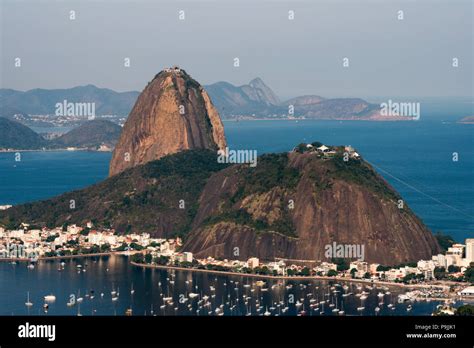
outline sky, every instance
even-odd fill
[[[0,84],[2,88],[25,90],[36,88],[65,88],[90,84],[119,91],[142,90],[155,74],[167,66],[179,65],[203,85],[225,80],[235,85],[245,84],[259,76],[283,99],[300,95],[313,94],[329,97],[372,97],[381,96],[442,97],[473,96],[473,66],[473,0],[381,1],[377,0],[285,1],[256,0],[132,1],[101,1],[1,0],[1,25]],[[15,67],[16,58],[21,58],[21,67]],[[343,67],[343,58],[348,58],[349,66]],[[453,57],[458,59],[458,67],[453,67]],[[294,11],[294,19],[289,20],[289,11]],[[179,20],[180,11],[184,11],[184,20]],[[130,66],[125,66],[125,58],[130,58]],[[235,58],[239,59],[239,67],[234,66]],[[398,18],[403,10],[403,21]],[[73,20],[70,11],[75,11]]]

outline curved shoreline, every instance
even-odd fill
[[[189,268],[175,266],[153,265],[137,263],[132,261],[130,263],[135,266],[144,268],[159,269],[173,270],[193,272],[197,272],[232,276],[247,277],[264,279],[285,280],[322,280],[329,281],[329,280],[361,283],[369,285],[374,285],[395,286],[409,288],[443,287],[447,285],[425,284],[409,284],[389,282],[379,281],[369,281],[361,279],[357,279],[340,277],[314,276],[277,276],[269,275],[251,274],[226,271],[209,270],[205,269]]]

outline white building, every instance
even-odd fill
[[[22,229],[18,229],[20,230],[11,230],[9,233],[9,237],[12,238],[22,238],[24,235],[24,230]]]
[[[324,153],[329,151],[330,150],[327,146],[323,145],[321,146],[316,149],[320,152]]]
[[[354,261],[350,263],[349,271],[355,268],[358,272],[360,272],[364,274],[368,272],[369,268],[368,263],[364,261]]]
[[[447,268],[447,261],[445,255],[441,254],[436,255],[432,256],[432,260],[434,261],[437,266]]]
[[[474,262],[474,238],[470,238],[466,239],[466,260],[468,266],[470,264],[468,263]]]
[[[326,274],[331,270],[337,271],[337,264],[333,263],[326,262],[322,262],[321,264],[314,268],[312,269],[316,272],[321,272],[324,274]]]
[[[78,225],[72,224],[74,225],[68,225],[67,229],[68,233],[73,234],[77,234],[82,231],[82,227],[76,226]]]
[[[429,270],[433,271],[435,269],[436,265],[435,261],[431,260],[421,260],[417,262],[417,265],[418,269],[423,270]]]
[[[247,262],[249,268],[255,268],[259,266],[259,259],[254,257],[250,258],[249,258]]]
[[[446,253],[447,267],[451,266],[449,265],[463,266],[464,262],[462,257],[465,245],[461,244],[454,244],[450,247],[449,247]]]
[[[474,297],[474,286],[469,286],[460,291],[459,294],[460,295],[464,297]]]
[[[193,254],[190,252],[183,252],[183,261],[188,262],[190,262],[190,264],[193,260]]]
[[[377,272],[377,268],[381,265],[380,264],[374,263],[372,264],[370,264],[369,269],[370,273],[373,274]]]

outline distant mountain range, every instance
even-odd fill
[[[87,85],[66,89],[34,89],[23,92],[11,89],[0,89],[0,116],[8,116],[15,111],[28,114],[49,114],[54,115],[56,110],[56,104],[61,103],[65,100],[74,103],[85,103],[83,102],[95,103],[95,111],[97,115],[115,114],[120,115],[128,115],[140,92],[116,92],[112,90],[104,88],[99,88],[93,85]]]
[[[122,128],[118,125],[112,122],[105,120],[93,120],[85,122],[80,126],[57,138],[52,140],[47,140],[26,126],[18,122],[2,117],[0,117],[0,149],[17,150],[27,150],[50,149],[65,148],[69,147],[86,148],[96,150],[102,146],[103,149],[114,147],[120,135]]]
[[[406,117],[386,116],[380,116],[380,106],[358,98],[341,98],[329,99],[315,95],[305,95],[281,102],[277,95],[259,78],[255,78],[246,85],[235,86],[227,82],[218,82],[204,87],[223,119],[234,119],[238,118],[253,119],[279,119],[292,118],[354,120],[406,120]],[[10,89],[0,89],[0,116],[11,118],[15,114],[47,114],[54,115],[56,110],[55,105],[66,100],[73,103],[95,103],[95,111],[97,115],[112,114],[122,116],[128,116],[140,92],[135,91],[125,92],[119,92],[90,85],[64,89],[35,89],[24,92]]]

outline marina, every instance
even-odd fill
[[[414,292],[396,286],[372,285],[332,280],[259,279],[243,276],[225,276],[207,273],[142,268],[131,265],[126,255],[113,255],[78,259],[39,261],[32,270],[24,263],[0,263],[0,279],[15,279],[15,293],[11,292],[10,283],[3,281],[0,285],[1,304],[0,315],[135,315],[254,316],[322,316],[429,315],[446,302],[438,299],[421,300],[421,289]],[[451,306],[461,305],[463,301],[452,301]],[[77,269],[89,270],[77,273]]]

